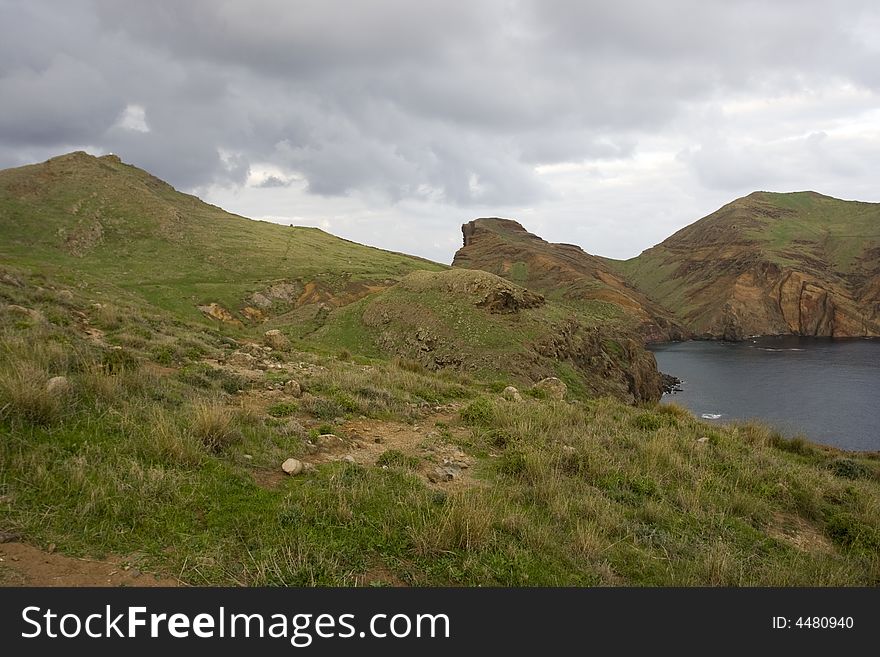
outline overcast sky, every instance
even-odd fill
[[[314,226],[353,240],[448,262],[461,243],[459,224],[479,216],[510,216],[547,239],[578,244],[591,253],[629,258],[732,199],[755,190],[789,191],[811,189],[842,198],[880,202],[880,3],[873,1],[591,1],[245,0],[0,0],[0,167],[16,166],[80,148],[96,154],[109,152],[215,204],[250,217]]]

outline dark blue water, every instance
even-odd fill
[[[812,441],[851,450],[880,450],[880,340],[839,340],[816,338],[781,337],[760,339],[737,343],[698,341],[652,346],[660,371],[676,376],[682,380],[682,391],[665,395],[662,400],[678,403],[710,422],[756,419],[775,427],[787,435],[802,435]]]

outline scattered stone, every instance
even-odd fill
[[[7,284],[17,287],[24,287],[25,285],[21,279],[14,275],[10,273],[3,273],[0,277],[0,281]]]
[[[253,456],[249,454],[243,454],[243,458],[247,460],[252,460],[253,458]]]
[[[702,436],[696,440],[697,443],[704,444],[708,442],[709,440],[709,438],[705,436]]]
[[[682,382],[678,377],[664,373],[660,373],[662,390],[664,394],[672,394],[683,391],[681,386]]]
[[[342,460],[348,463],[352,464],[356,463],[355,458],[351,455],[345,455]]]
[[[58,297],[62,300],[68,302],[73,302],[74,298],[73,292],[67,289],[63,289],[58,292]]]
[[[445,467],[437,466],[427,472],[427,478],[433,483],[438,483],[451,481],[461,474],[458,468],[447,466]]]
[[[23,536],[17,533],[4,531],[0,531],[0,543],[10,543],[19,542]]]
[[[66,394],[70,391],[70,383],[66,376],[56,376],[51,378],[50,378],[46,385],[46,389],[47,393],[57,396],[62,396]]]
[[[266,331],[264,335],[264,341],[267,346],[273,349],[282,350],[286,349],[291,345],[288,339],[280,330],[274,329]]]
[[[295,436],[303,436],[306,432],[304,427],[300,422],[295,419],[289,419],[284,425],[280,427],[279,431],[284,437]]]
[[[314,440],[318,448],[328,450],[336,449],[344,446],[344,441],[334,434],[321,434]]]
[[[298,381],[292,379],[285,382],[284,389],[285,393],[296,398],[301,397],[302,393],[301,387]]]
[[[290,458],[285,460],[281,467],[284,472],[291,476],[294,476],[299,474],[303,471],[304,467],[302,462],[294,458]]]
[[[513,386],[508,386],[502,391],[502,396],[506,399],[510,401],[520,402],[524,400],[523,399],[518,389]]]
[[[573,455],[576,453],[576,449],[573,446],[569,445],[563,445],[562,448],[563,453],[567,455]]]
[[[252,355],[239,350],[237,350],[231,354],[227,359],[227,363],[234,366],[250,369],[255,369],[257,361]]]
[[[19,305],[11,304],[6,306],[6,310],[11,313],[26,317],[36,322],[46,322],[45,317],[41,311],[35,309],[27,308]]]
[[[555,377],[548,377],[535,384],[532,389],[544,391],[547,396],[551,399],[558,400],[563,400],[567,392],[567,385],[559,379]]]
[[[46,551],[51,554],[55,552],[56,550],[56,544],[51,542],[48,546]]]

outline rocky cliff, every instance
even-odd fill
[[[757,192],[733,202],[684,229],[634,259],[609,265],[645,294],[674,313],[676,317],[698,336],[736,340],[747,336],[785,334],[843,337],[880,336],[880,204],[843,201],[811,192],[784,194]]]

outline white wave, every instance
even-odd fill
[[[722,416],[721,414],[705,413],[704,413],[700,416],[704,419],[712,419],[712,420],[721,418]]]

